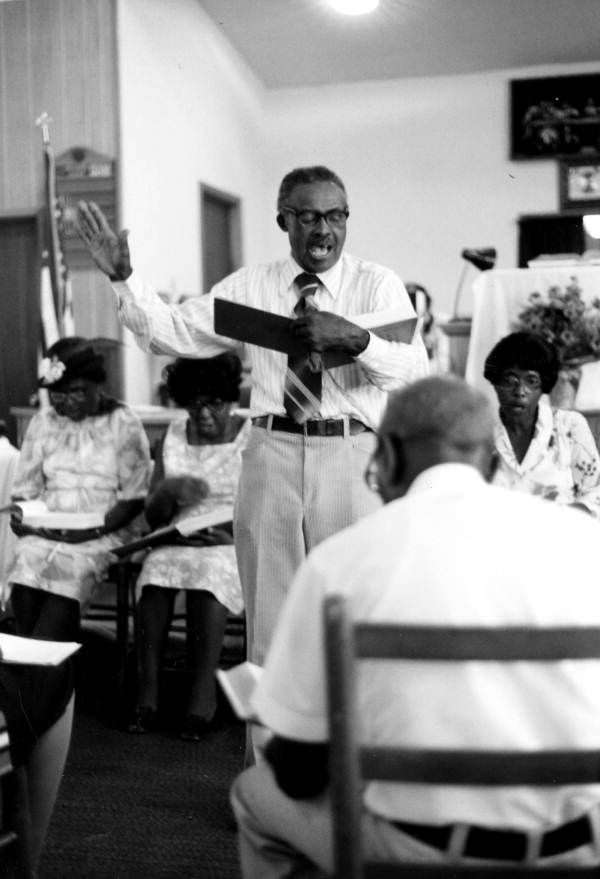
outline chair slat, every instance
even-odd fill
[[[466,785],[473,786],[504,785],[525,785],[546,786],[600,783],[600,750],[516,752],[512,751],[450,750],[407,749],[364,746],[359,752],[360,770],[363,778],[409,783]]]
[[[355,625],[355,656],[360,659],[400,659],[454,661],[556,661],[566,659],[591,659],[600,657],[600,627],[559,627],[540,629],[528,627],[468,627],[402,626],[360,623]]]
[[[491,879],[593,879],[600,877],[600,867],[570,867],[539,868],[500,864],[496,867],[475,865],[469,866],[447,864],[425,865],[421,863],[383,864],[369,862],[364,865],[363,879],[443,879]]]
[[[455,865],[450,863],[434,864],[363,864],[360,840],[360,787],[363,781],[377,779],[391,782],[484,785],[562,785],[600,783],[600,750],[514,752],[385,748],[358,744],[355,720],[356,659],[389,659],[451,661],[540,661],[600,659],[600,627],[557,627],[541,630],[528,627],[506,627],[502,628],[413,626],[355,623],[351,620],[342,597],[331,595],[325,601],[325,619],[331,758],[331,771],[336,879],[498,879],[503,876],[515,879],[579,879],[600,878],[600,867],[526,867],[513,863]]]

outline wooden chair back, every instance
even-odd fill
[[[534,629],[525,627],[487,628],[422,626],[352,622],[342,595],[331,595],[325,599],[324,612],[330,746],[330,763],[334,842],[335,872],[337,879],[470,879],[497,879],[506,875],[521,879],[580,879],[591,876],[600,877],[599,867],[537,868],[499,861],[497,866],[481,866],[372,863],[363,859],[360,831],[363,783],[373,780],[454,785],[560,785],[600,783],[600,750],[540,751],[531,752],[466,750],[441,750],[382,747],[359,741],[356,725],[355,690],[357,663],[363,660],[438,660],[446,662],[483,661],[546,661],[600,659],[600,627]]]

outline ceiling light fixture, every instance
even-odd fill
[[[330,5],[337,11],[343,14],[356,16],[368,13],[377,8],[379,4],[379,0],[329,0]]]

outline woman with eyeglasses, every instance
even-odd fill
[[[145,733],[154,726],[158,709],[161,659],[177,592],[185,589],[187,616],[187,646],[193,677],[182,738],[196,742],[211,726],[216,710],[215,670],[218,663],[228,612],[238,615],[244,608],[234,549],[231,527],[214,527],[198,533],[197,537],[181,539],[176,546],[158,546],[146,558],[136,585],[141,594],[138,606],[138,650],[140,679],[136,709],[127,730],[133,733]],[[240,359],[230,352],[207,359],[178,359],[166,367],[163,374],[170,399],[189,413],[170,423],[158,450],[151,487],[146,504],[146,516],[151,527],[155,528],[222,507],[233,507],[241,466],[241,457],[250,429],[250,421],[232,414],[232,405],[239,397],[242,373]]]
[[[558,379],[559,361],[554,347],[535,334],[517,331],[501,339],[492,350],[485,361],[484,376],[494,387],[499,403],[499,419],[496,434],[497,468],[493,480],[496,484],[523,491],[583,510],[596,517],[600,516],[600,457],[591,431],[583,415],[575,411],[552,408],[547,397]]]
[[[43,363],[39,385],[48,391],[50,405],[40,409],[29,422],[22,446],[12,493],[13,501],[43,500],[50,513],[98,513],[102,524],[92,528],[30,527],[17,512],[11,517],[11,527],[18,537],[13,565],[8,574],[17,634],[45,639],[78,641],[80,619],[90,602],[94,588],[101,581],[113,559],[111,548],[134,538],[137,517],[142,512],[150,474],[150,458],[147,438],[141,421],[129,407],[102,392],[101,386],[106,378],[103,358],[88,340],[78,337],[66,337],[51,346]]]

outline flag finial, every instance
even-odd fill
[[[44,146],[48,146],[50,142],[49,126],[53,121],[52,117],[45,111],[37,118],[35,123],[37,127],[41,127],[42,131],[42,138]]]

